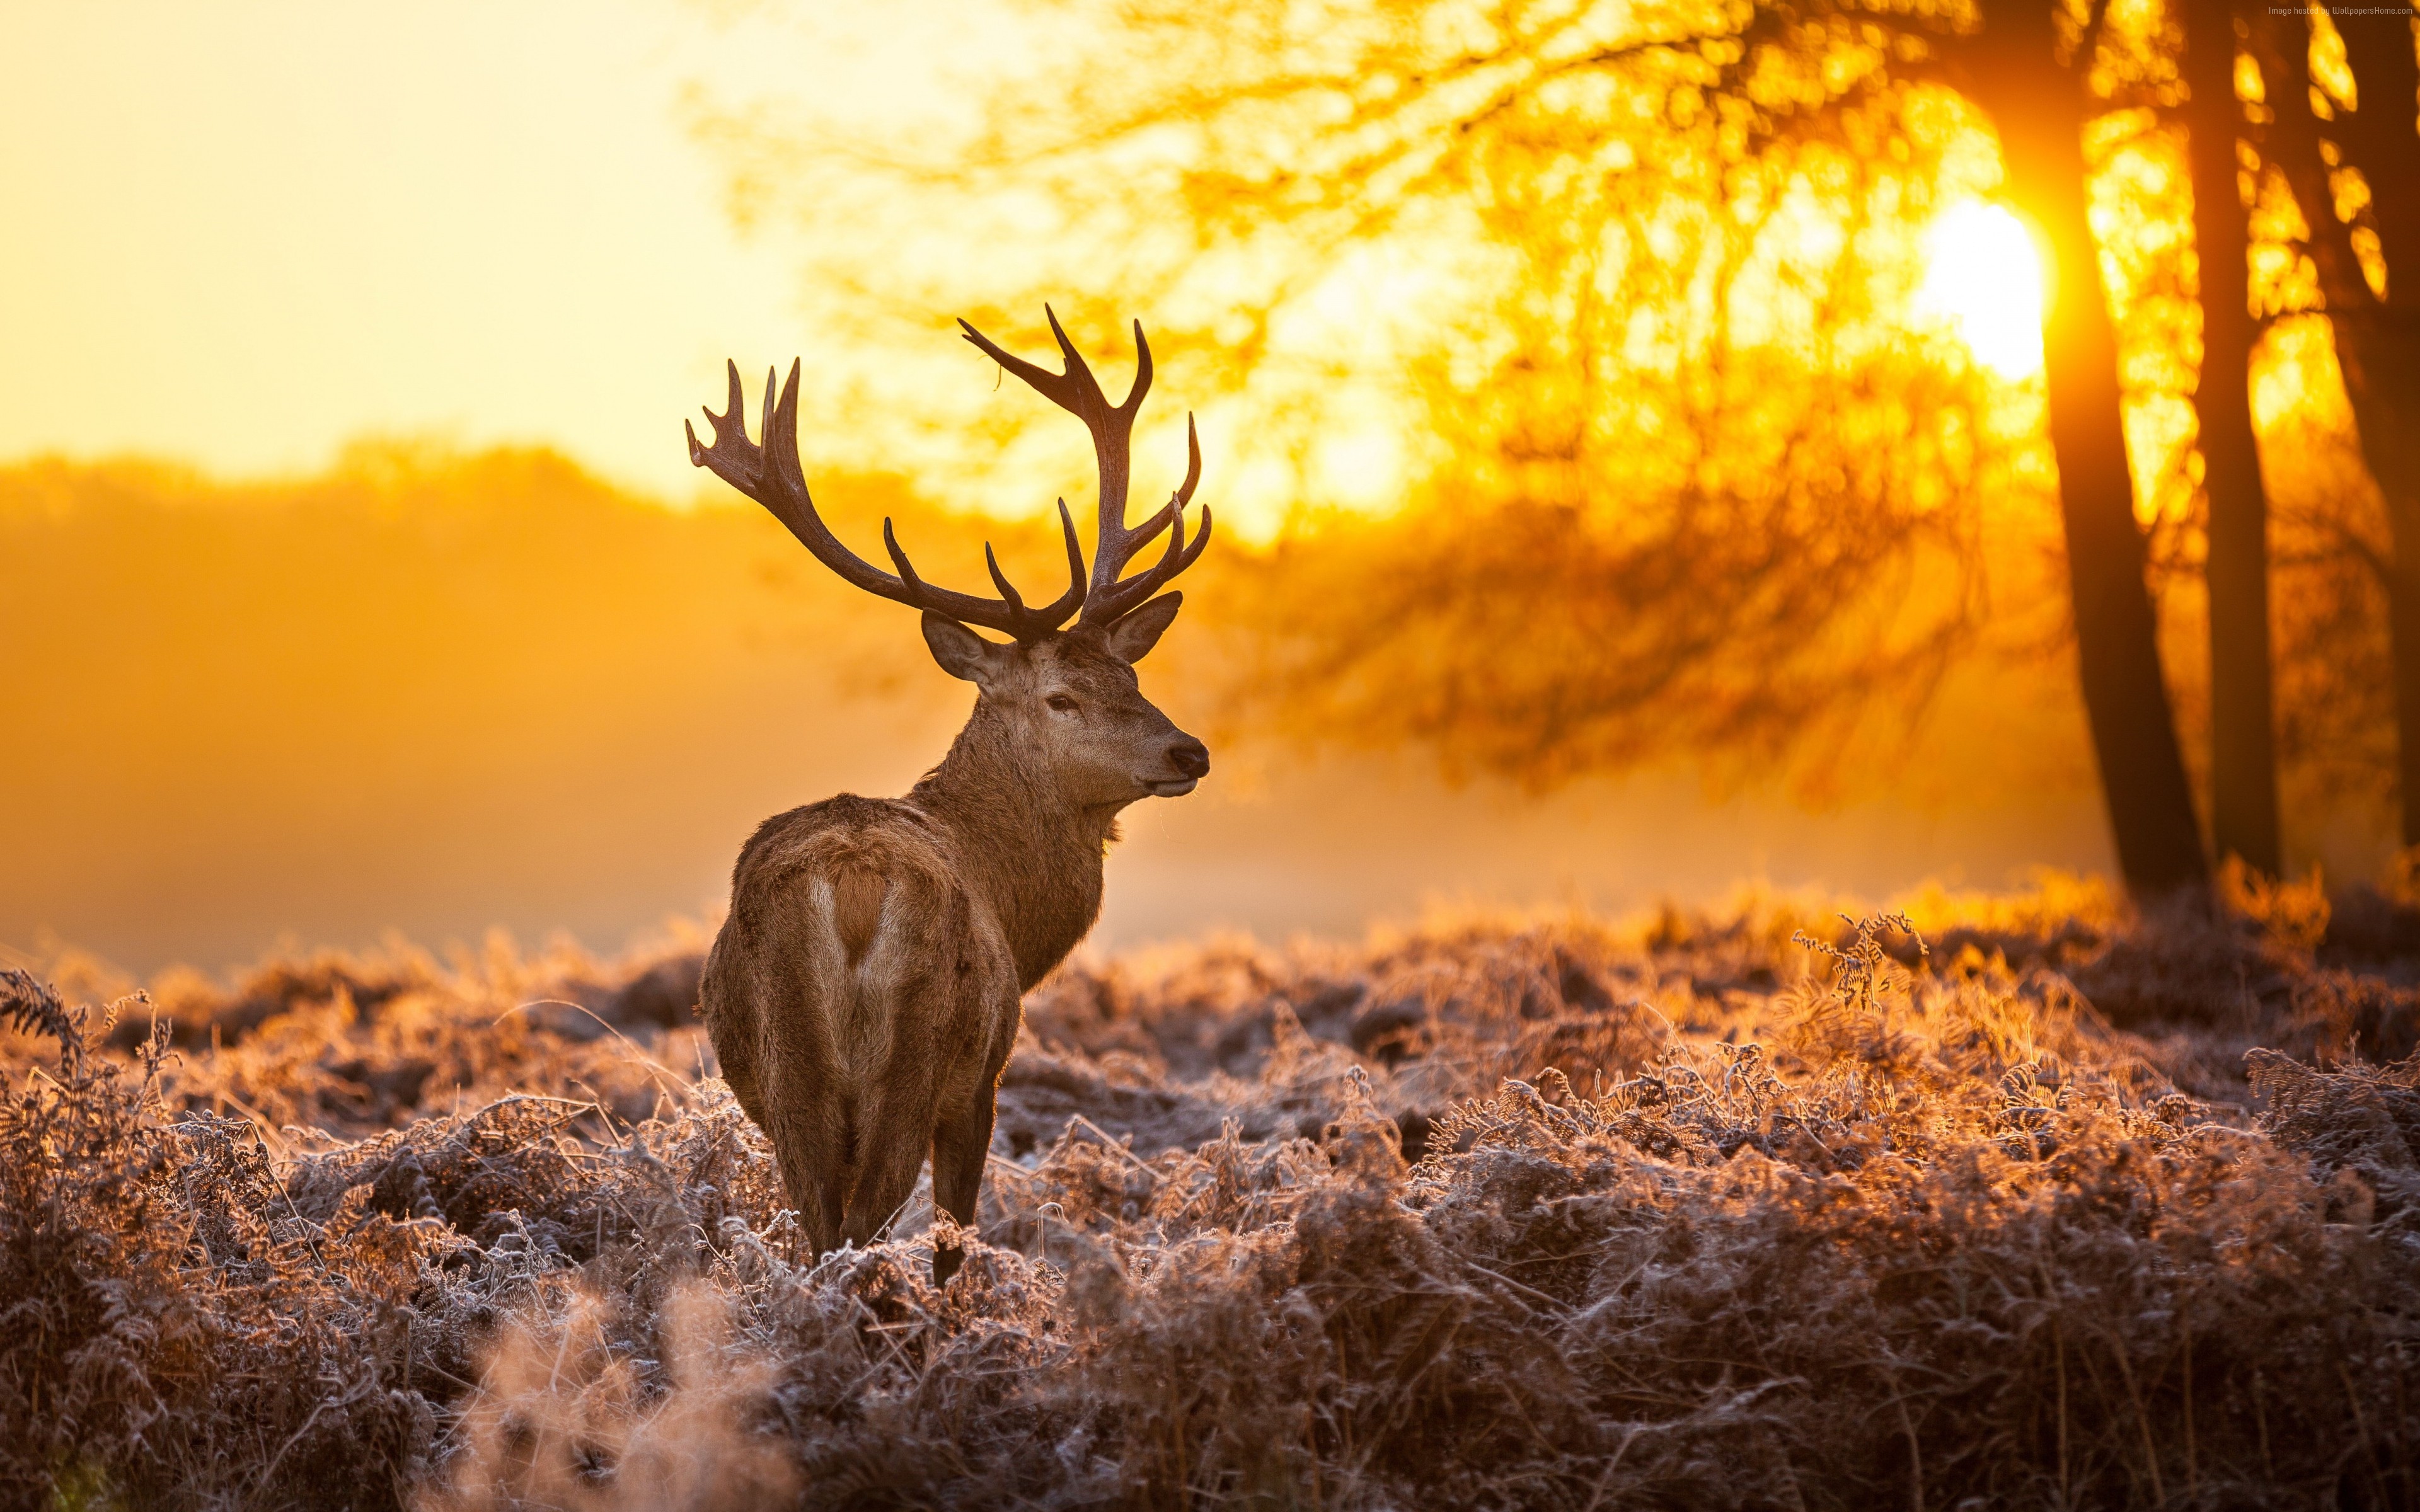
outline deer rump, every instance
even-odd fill
[[[995,1087],[1016,1035],[1021,999],[1012,956],[998,926],[960,883],[921,816],[904,803],[843,795],[768,820],[743,850],[734,872],[733,911],[705,964],[700,1004],[725,1076],[743,1110],[766,1131],[814,1253],[870,1242],[909,1199],[928,1149],[934,1162],[934,1204],[970,1227],[992,1128]]]

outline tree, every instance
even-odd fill
[[[2184,0],[2189,144],[2202,339],[2195,403],[2205,471],[2211,707],[2211,825],[2213,848],[2220,857],[2233,855],[2271,876],[2282,873],[2270,624],[2267,503],[2252,412],[2249,374],[2257,329],[2250,302],[2248,215],[2239,183],[2238,145],[2242,119],[2236,84],[2237,24],[2230,0]]]
[[[1270,0],[1218,8],[1148,0],[1106,9],[1095,42],[1060,76],[1002,92],[985,140],[931,165],[924,181],[954,189],[952,237],[963,246],[966,213],[1014,184],[1020,210],[1082,240],[1087,325],[1148,300],[1167,351],[1216,347],[1240,382],[1283,368],[1298,401],[1263,410],[1271,427],[1311,424],[1338,373],[1390,381],[1405,402],[1401,431],[1438,435],[1421,508],[1385,527],[1352,527],[1354,551],[1320,553],[1316,535],[1281,559],[1337,591],[1293,595],[1291,678],[1370,740],[1428,739],[1466,765],[1539,779],[1714,745],[1759,750],[1838,734],[1827,715],[1881,700],[1916,701],[1978,623],[1990,582],[1985,505],[2023,474],[2031,440],[1993,430],[2009,397],[1909,344],[1891,316],[1914,281],[1916,231],[1944,193],[1989,186],[1963,150],[1973,115],[1939,84],[1947,57],[1998,128],[2009,185],[2051,238],[2064,293],[2047,320],[2048,406],[2083,690],[2124,874],[2146,891],[2195,882],[2206,869],[2161,669],[2121,417],[2115,344],[2085,201],[2084,124],[2101,106],[2049,0],[1993,0],[1978,38],[1947,8],[1732,2],[1609,8],[1565,0]],[[1378,285],[1403,270],[1418,330],[1384,329],[1394,308],[1336,333],[1358,357],[1328,363],[1298,332],[1341,281]],[[996,273],[1012,325],[1042,277],[996,256],[947,273],[954,304]],[[824,178],[790,180],[821,218],[883,213]],[[803,149],[750,181],[818,170]]]
[[[1452,767],[1546,785],[1590,770],[1664,759],[1829,760],[1860,715],[1916,703],[1980,623],[1987,588],[1978,499],[1997,488],[2023,496],[2033,440],[2000,412],[2026,408],[1939,344],[1912,350],[1897,314],[1921,270],[1915,234],[1944,195],[1974,191],[1938,161],[1972,135],[1964,115],[1890,78],[1891,34],[1836,15],[1682,6],[1637,21],[1598,6],[1335,2],[1232,7],[1120,6],[1107,40],[1059,82],[1009,95],[987,140],[933,170],[963,211],[1005,182],[1034,190],[1080,241],[1090,298],[1059,303],[1104,328],[1134,306],[1153,310],[1156,349],[1233,352],[1224,376],[1287,395],[1253,411],[1262,433],[1298,425],[1307,451],[1342,399],[1388,393],[1396,433],[1431,439],[1414,505],[1389,520],[1325,519],[1280,552],[1269,650],[1240,685],[1296,728],[1434,745]],[[1349,359],[1298,334],[1342,283],[1366,272],[1410,294],[1324,328]],[[998,318],[1032,321],[1029,274]]]
[[[2059,296],[2046,313],[2044,339],[2051,440],[2058,459],[2060,502],[2068,551],[2080,674],[2120,870],[2132,888],[2156,892],[2201,882],[2208,873],[2162,671],[2122,421],[2115,341],[2086,200],[2083,131],[2093,107],[2085,77],[2099,23],[2063,48],[2054,8],[2039,0],[1987,0],[1980,35],[1960,54],[1975,98],[1993,117],[2013,196],[2033,214],[2048,244]]]
[[[2404,842],[2420,845],[2420,438],[2412,428],[2420,423],[2420,145],[2415,145],[2415,96],[2420,96],[2420,63],[2415,63],[2412,19],[2409,15],[2356,17],[2344,36],[2354,99],[2340,126],[2343,163],[2369,192],[2366,229],[2375,236],[2381,286],[2371,286],[2372,303],[2351,323],[2356,329],[2347,373],[2370,464],[2388,503],[2395,546],[2389,579],[2390,624],[2394,647]]]
[[[2362,17],[2343,35],[2335,69],[2313,69],[2314,57],[2327,55],[2306,12],[2272,10],[2256,35],[2271,108],[2268,146],[2301,208],[2366,460],[2385,501],[2391,533],[2388,552],[2370,563],[2387,591],[2403,843],[2420,846],[2420,154],[2412,141],[2420,130],[2420,76],[2410,17]],[[2333,102],[2323,85],[2329,73],[2345,98]]]

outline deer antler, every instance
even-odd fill
[[[745,393],[735,363],[729,364],[728,409],[722,416],[705,410],[715,436],[711,447],[702,445],[685,422],[690,458],[772,513],[820,562],[855,586],[895,601],[1031,641],[1058,628],[1086,599],[1085,565],[1073,521],[1063,500],[1059,505],[1072,580],[1066,592],[1049,605],[1030,609],[1001,570],[988,542],[985,547],[986,565],[1001,597],[992,600],[933,586],[922,581],[896,540],[890,518],[884,519],[884,545],[898,571],[895,577],[859,558],[837,539],[820,518],[810,497],[799,454],[796,428],[799,364],[796,362],[776,403],[772,372],[768,369],[760,445],[749,442],[742,412]]]
[[[1153,361],[1139,320],[1134,327],[1137,359],[1136,378],[1125,402],[1113,408],[1047,305],[1045,314],[1065,361],[1065,372],[1056,375],[1005,351],[961,319],[965,338],[1035,390],[1082,420],[1093,437],[1099,477],[1097,540],[1090,587],[1084,597],[1080,624],[1107,625],[1140,606],[1198,558],[1211,535],[1211,514],[1206,504],[1202,511],[1200,532],[1187,548],[1183,514],[1200,479],[1201,456],[1190,413],[1187,418],[1188,467],[1185,481],[1169,502],[1132,529],[1125,524],[1125,509],[1130,474],[1130,430],[1153,378]],[[1170,542],[1156,563],[1131,578],[1121,579],[1133,555],[1165,529]]]

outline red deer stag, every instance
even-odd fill
[[[690,458],[770,511],[823,563],[859,588],[921,609],[923,635],[941,669],[978,686],[976,708],[945,757],[901,799],[840,795],[768,819],[744,846],[735,866],[730,911],[706,963],[700,1000],[728,1085],[772,1142],[786,1190],[818,1257],[843,1242],[867,1243],[908,1200],[929,1148],[935,1206],[971,1227],[993,1127],[996,1086],[1020,1024],[1021,995],[1059,964],[1095,921],[1102,897],[1104,853],[1123,808],[1148,795],[1182,796],[1208,772],[1208,751],[1141,696],[1133,668],[1172,622],[1182,594],[1157,591],[1197,560],[1211,532],[1208,507],[1188,547],[1184,513],[1200,477],[1200,454],[1188,416],[1188,471],[1169,503],[1134,527],[1126,522],[1130,430],[1153,378],[1152,356],[1136,323],[1137,375],[1126,400],[1114,408],[1052,315],[1066,371],[1055,375],[1006,352],[962,321],[967,340],[1089,427],[1099,471],[1097,543],[1089,579],[1064,499],[1059,504],[1072,582],[1054,602],[1030,609],[985,548],[997,599],[936,588],[920,579],[886,519],[883,538],[896,576],[856,557],[830,533],[811,501],[797,447],[797,363],[776,403],[768,372],[761,447],[748,442],[736,363],[725,415],[707,412],[713,445],[689,438]],[[1169,540],[1155,564],[1125,577],[1131,557],[1164,531]],[[934,1254],[937,1283],[956,1271],[963,1252],[946,1244]],[[973,633],[978,625],[1012,638],[1004,644]]]

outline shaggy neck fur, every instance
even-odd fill
[[[1021,988],[1029,990],[1061,962],[1094,923],[1102,900],[1104,854],[1123,803],[1083,808],[1065,800],[1051,775],[991,703],[982,701],[940,764],[918,782],[909,799],[950,833],[965,882],[989,903],[1014,954]]]

